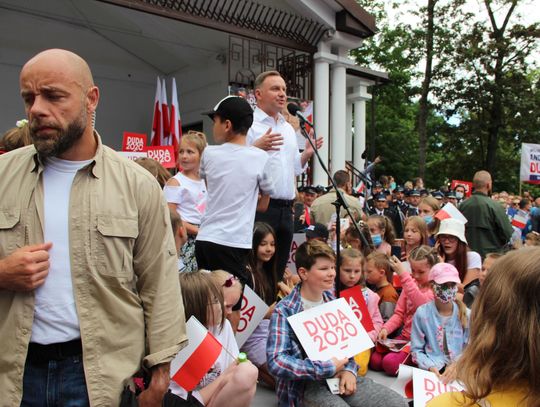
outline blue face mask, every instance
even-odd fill
[[[380,234],[373,234],[372,233],[371,238],[375,247],[379,247],[382,243],[383,242],[382,238]]]
[[[390,185],[390,190],[391,190],[393,191],[396,187],[396,182],[392,182]]]
[[[433,216],[431,215],[426,215],[428,216],[424,216],[423,218],[426,223],[426,224],[430,224],[433,220]]]

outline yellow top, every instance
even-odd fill
[[[488,396],[481,402],[472,405],[476,407],[480,406],[483,407],[510,407],[525,406],[523,401],[526,394],[523,390],[505,390],[507,391],[494,392]],[[457,407],[464,406],[466,402],[471,401],[467,398],[465,398],[463,394],[456,392],[448,392],[440,395],[426,404],[426,407]]]

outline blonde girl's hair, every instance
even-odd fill
[[[343,261],[346,259],[353,261],[359,259],[362,270],[361,277],[357,285],[365,286],[365,278],[363,273],[365,266],[365,259],[363,255],[359,250],[352,248],[347,248],[340,252],[341,261],[340,268],[343,264]]]
[[[426,245],[422,245],[413,249],[410,253],[408,259],[414,261],[422,261],[426,260],[431,267],[440,262],[440,260],[436,249]]]
[[[389,218],[385,216],[377,215],[372,215],[368,217],[368,222],[371,220],[375,221],[379,229],[384,229],[384,241],[392,245],[394,244],[395,240],[395,234],[393,225]]]
[[[207,139],[204,133],[198,131],[190,130],[187,133],[182,136],[182,138],[181,142],[184,141],[188,142],[194,145],[195,147],[198,151],[201,156],[204,150],[207,145]]]
[[[422,204],[429,206],[434,212],[437,212],[439,209],[440,211],[440,205],[438,200],[432,196],[426,196],[420,200],[419,205]]]
[[[209,327],[210,321],[208,319],[208,307],[215,298],[219,301],[222,311],[222,316],[221,321],[214,321],[219,323],[220,330],[222,329],[225,319],[223,292],[215,283],[210,274],[211,273],[198,271],[196,272],[180,273],[179,278],[186,320],[193,316],[202,324],[206,327]]]
[[[456,298],[455,301],[458,307],[458,317],[462,326],[463,329],[466,329],[469,325],[469,320],[467,316],[468,312],[468,309],[465,304],[461,299]]]
[[[470,406],[478,402],[493,392],[510,388],[524,389],[526,393],[524,399],[519,402],[519,406],[540,407],[540,342],[537,337],[540,329],[540,247],[526,247],[506,254],[497,260],[490,271],[473,305],[472,312],[469,342],[457,364],[458,378],[464,383],[467,395],[471,400]]]
[[[426,222],[425,223],[424,219],[419,216],[411,216],[406,219],[404,223],[404,230],[410,224],[416,228],[420,232],[421,238],[420,245],[428,245],[428,234]]]
[[[229,278],[231,278],[232,274],[223,270],[215,270],[210,273],[212,279],[218,288],[221,290],[224,285]],[[237,278],[233,278],[233,282],[231,287],[235,288],[241,295],[243,291],[243,286],[241,282]]]

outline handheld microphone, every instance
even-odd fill
[[[307,124],[312,127],[314,127],[313,123],[312,123],[302,114],[300,106],[296,104],[291,102],[292,103],[288,103],[287,108],[288,112],[292,115],[297,117],[303,122]]]

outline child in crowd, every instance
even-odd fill
[[[489,272],[494,264],[496,260],[503,256],[503,254],[499,253],[488,253],[485,258],[483,262],[481,271],[478,278],[480,286],[482,286]]]
[[[477,252],[469,251],[465,234],[465,223],[453,218],[449,218],[441,221],[439,231],[436,236],[439,254],[444,261],[455,266],[459,273],[462,284],[459,285],[459,291],[463,296],[463,301],[470,308],[479,290],[478,278],[482,264],[480,255]]]
[[[306,357],[301,345],[288,322],[287,318],[305,310],[310,309],[334,299],[332,293],[336,271],[334,253],[328,245],[316,240],[312,240],[299,246],[296,253],[296,265],[301,281],[292,292],[277,304],[271,318],[267,347],[268,369],[276,377],[279,406],[300,407],[304,405],[314,405],[322,407],[341,405],[372,407],[378,406],[382,407],[407,406],[405,400],[396,393],[382,385],[375,383],[370,379],[356,376],[357,366],[353,359],[333,359],[324,361],[312,360]],[[340,394],[334,394],[330,392],[324,379],[333,377],[340,378]]]
[[[151,158],[145,157],[140,157],[136,159],[135,158],[134,162],[143,167],[154,176],[160,185],[163,190],[168,180],[171,179],[171,175],[169,171],[162,166],[159,162]]]
[[[380,298],[379,303],[379,308],[383,321],[386,322],[393,314],[399,297],[397,292],[390,282],[393,277],[393,271],[390,263],[390,259],[386,254],[378,252],[372,252],[367,256],[366,267],[366,279],[367,283],[374,287],[374,290]]]
[[[440,222],[435,216],[440,209],[440,204],[438,200],[432,196],[428,196],[421,199],[418,208],[419,216],[422,217],[426,224],[428,231],[429,238],[427,243],[431,246],[435,246],[435,236],[438,231],[439,226]]]
[[[251,361],[259,368],[259,378],[271,387],[275,388],[275,381],[268,371],[266,357],[266,344],[268,336],[268,329],[271,315],[274,309],[276,303],[277,285],[277,280],[275,246],[276,237],[273,228],[266,223],[260,222],[256,222],[254,228],[252,246],[249,256],[247,271],[248,271],[248,284],[254,291],[270,308],[264,319],[260,323],[252,334],[246,341],[242,347],[242,351],[246,353]]]
[[[540,247],[526,248],[510,252],[495,262],[480,291],[471,317],[470,336],[469,342],[457,364],[458,379],[465,387],[465,391],[445,393],[428,402],[427,407],[491,406],[489,407],[538,407],[540,403],[540,378],[538,364],[540,352],[540,344],[538,337],[540,326]]]
[[[273,192],[273,182],[270,176],[268,154],[258,148],[246,145],[246,134],[253,121],[253,112],[248,102],[241,97],[229,96],[220,101],[209,115],[214,122],[213,133],[215,141],[224,144],[206,147],[201,160],[201,177],[206,180],[208,191],[208,202],[207,209],[203,216],[196,240],[196,256],[199,267],[210,270],[223,269],[235,275],[245,284],[248,280],[246,269],[248,256],[252,245],[253,228],[256,209],[266,211],[269,200],[269,194]],[[240,312],[235,312],[231,317],[236,327]],[[233,311],[239,311],[240,301],[234,306]],[[262,195],[258,206],[258,193]]]
[[[448,383],[456,379],[456,361],[460,356],[468,340],[469,332],[469,320],[470,312],[462,301],[456,298],[457,286],[461,283],[457,269],[448,263],[438,263],[430,269],[429,277],[434,295],[434,300],[419,307],[416,312],[413,319],[411,337],[411,350],[413,361],[419,368],[430,371],[441,377],[444,382]]]
[[[184,223],[188,237],[187,243],[182,248],[181,257],[184,267],[181,271],[186,272],[192,272],[198,269],[197,263],[195,257],[195,240],[201,220],[206,208],[207,200],[207,194],[205,182],[200,177],[200,165],[201,157],[206,146],[206,138],[204,134],[199,132],[190,131],[182,137],[180,145],[178,158],[183,170],[168,180],[164,188],[164,194],[170,208],[178,212]]]
[[[353,287],[357,285],[361,287],[361,291],[367,306],[369,314],[373,324],[373,329],[368,334],[372,341],[376,342],[378,334],[383,324],[383,320],[378,306],[380,298],[377,294],[365,286],[364,267],[365,269],[365,260],[360,251],[353,249],[346,249],[341,252],[341,262],[338,279],[338,283],[343,290]],[[363,376],[366,374],[369,361],[371,354],[371,350],[369,349],[355,356],[355,360],[359,367],[358,374]]]
[[[228,319],[232,313],[233,306],[240,300],[243,292],[243,288],[242,284],[237,277],[223,270],[215,270],[211,272],[204,270],[200,270],[203,272],[211,273],[210,274],[215,284],[222,289],[223,295],[223,306],[225,315]]]
[[[384,253],[391,256],[391,247],[394,243],[395,238],[394,229],[391,222],[387,217],[379,215],[372,215],[368,217],[367,222],[370,232],[373,243],[377,251]]]
[[[175,382],[171,381],[169,387],[173,393],[178,396],[180,405],[193,406],[202,406],[209,405],[221,407],[230,406],[233,399],[235,406],[249,406],[254,396],[256,390],[257,370],[249,361],[237,363],[236,358],[239,352],[230,324],[225,317],[222,291],[208,272],[193,272],[191,273],[181,273],[179,277],[186,319],[195,316],[216,338],[223,345],[223,349],[216,362],[206,374],[194,391],[189,393]]]
[[[169,208],[169,213],[171,222],[171,226],[173,234],[175,240],[175,244],[177,255],[180,256],[182,246],[186,243],[187,239],[187,235],[186,231],[179,214],[173,209]],[[181,258],[179,256],[178,261],[178,269],[181,270],[183,266]]]
[[[408,255],[413,249],[422,245],[428,245],[428,234],[427,227],[426,223],[422,217],[418,216],[411,216],[406,219],[404,223],[404,231],[405,249],[402,253],[402,261],[407,261]]]
[[[412,271],[412,276],[398,259],[394,257],[390,259],[390,263],[393,269],[399,276],[403,290],[398,300],[394,314],[383,326],[379,334],[379,340],[386,340],[388,336],[400,328],[402,328],[401,332],[395,339],[410,341],[411,326],[414,314],[417,308],[433,299],[433,292],[429,283],[429,271],[439,260],[436,252],[428,246],[420,246],[412,251],[409,256],[409,260]],[[382,353],[376,350],[373,354],[370,363],[371,368],[378,371],[383,370],[389,375],[396,376],[400,364],[406,360],[409,354],[406,351]]]
[[[342,247],[346,248],[348,247],[361,251],[364,256],[365,257],[374,250],[374,245],[372,241],[369,228],[366,222],[360,221],[358,223],[361,233],[368,243],[367,246],[363,244],[363,240],[355,226],[351,224],[345,231]]]

